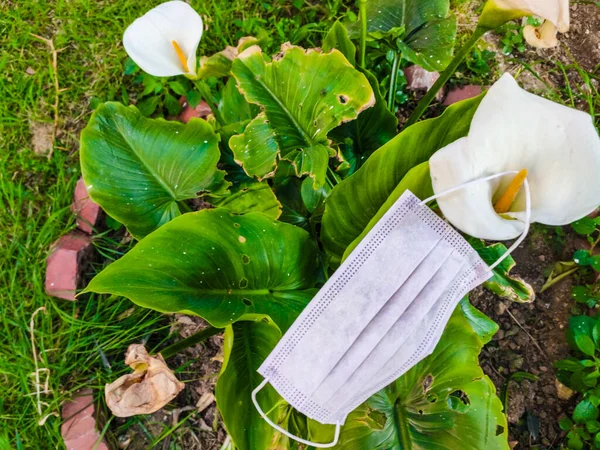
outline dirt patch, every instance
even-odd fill
[[[176,370],[177,377],[186,384],[185,388],[171,404],[177,408],[164,408],[149,416],[139,416],[139,420],[129,427],[126,426],[127,419],[116,419],[114,431],[122,424],[126,430],[121,434],[117,434],[118,447],[130,450],[142,450],[147,448],[162,435],[175,428],[174,432],[160,442],[155,448],[180,448],[188,450],[200,449],[205,450],[219,450],[227,436],[219,416],[213,394],[217,378],[221,368],[223,340],[222,335],[216,335],[167,359],[168,366]],[[172,331],[180,335],[182,340],[209,326],[205,321],[197,317],[175,314],[173,320]]]
[[[53,140],[53,124],[33,121],[30,122],[31,144],[34,151],[37,155],[48,155],[52,151],[54,143]]]
[[[493,339],[482,351],[480,359],[483,368],[493,381],[500,392],[511,374],[518,372],[527,372],[538,377],[537,381],[510,382],[507,413],[510,440],[521,444],[515,448],[558,448],[565,434],[558,426],[558,419],[571,413],[576,399],[561,400],[558,395],[553,362],[568,356],[569,350],[565,340],[565,333],[573,304],[571,297],[572,280],[568,278],[544,292],[539,293],[545,281],[548,271],[556,261],[569,260],[573,253],[576,236],[568,235],[566,239],[548,228],[536,227],[536,231],[526,243],[513,254],[517,264],[513,271],[533,286],[537,294],[536,300],[530,304],[517,304],[503,301],[483,288],[479,288],[470,295],[472,303],[500,325],[500,329]]]

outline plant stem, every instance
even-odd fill
[[[219,125],[224,126],[226,125],[218,109],[218,106],[214,103],[210,89],[210,87],[202,80],[196,80],[194,83],[204,101],[207,103]]]
[[[394,109],[396,93],[397,81],[398,69],[401,58],[401,55],[399,51],[395,51],[391,74],[390,75],[390,85],[388,95],[388,109],[394,114]]]
[[[367,5],[367,0],[359,0],[359,18],[361,27],[360,42],[360,51],[359,66],[364,69],[366,68],[366,46],[367,24],[367,13],[366,9]]]
[[[166,359],[185,349],[201,342],[224,330],[210,326],[184,339],[164,348],[160,353],[165,359]]]
[[[404,125],[405,128],[417,122],[440,90],[455,72],[457,68],[477,42],[488,30],[487,28],[477,27],[470,38],[456,54],[451,62],[443,72],[435,83],[421,100],[407,121]]]

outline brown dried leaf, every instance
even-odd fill
[[[135,371],[131,374],[125,375],[105,386],[105,396],[107,405],[114,415],[120,417],[127,417],[140,414],[149,414],[157,411],[177,396],[185,385],[179,381],[168,367],[161,355],[150,356],[143,345],[137,344],[131,344],[128,349],[125,358],[125,363]]]

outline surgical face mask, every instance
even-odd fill
[[[360,243],[307,306],[258,370],[265,380],[252,393],[254,404],[264,419],[284,434],[300,442],[317,447],[331,447],[337,443],[340,427],[349,413],[372,395],[398,378],[424,358],[433,352],[456,305],[467,293],[491,277],[493,268],[523,241],[528,229],[530,219],[526,219],[524,234],[496,263],[489,267],[459,233],[425,205],[429,201],[477,182],[487,181],[514,172],[505,172],[459,186],[422,201],[408,191],[403,194]],[[269,382],[288,403],[306,416],[323,424],[336,424],[335,441],[325,444],[309,442],[292,435],[274,423],[262,412],[256,398],[257,394]],[[530,211],[529,187],[526,179],[527,216]]]

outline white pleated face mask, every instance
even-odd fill
[[[433,351],[456,305],[470,291],[491,277],[493,268],[522,242],[528,230],[528,218],[521,238],[490,268],[459,233],[425,205],[428,201],[470,185],[517,172],[505,172],[459,186],[422,201],[408,191],[403,194],[360,243],[307,306],[257,371],[266,378],[252,393],[254,403],[263,418],[279,431],[300,442],[317,447],[330,447],[336,445],[340,427],[349,413],[372,395],[395,380]],[[291,435],[272,422],[260,409],[255,395],[269,382],[289,404],[310,418],[324,424],[337,424],[334,442],[326,444],[313,443]],[[529,187],[525,179],[527,211],[530,212]]]

